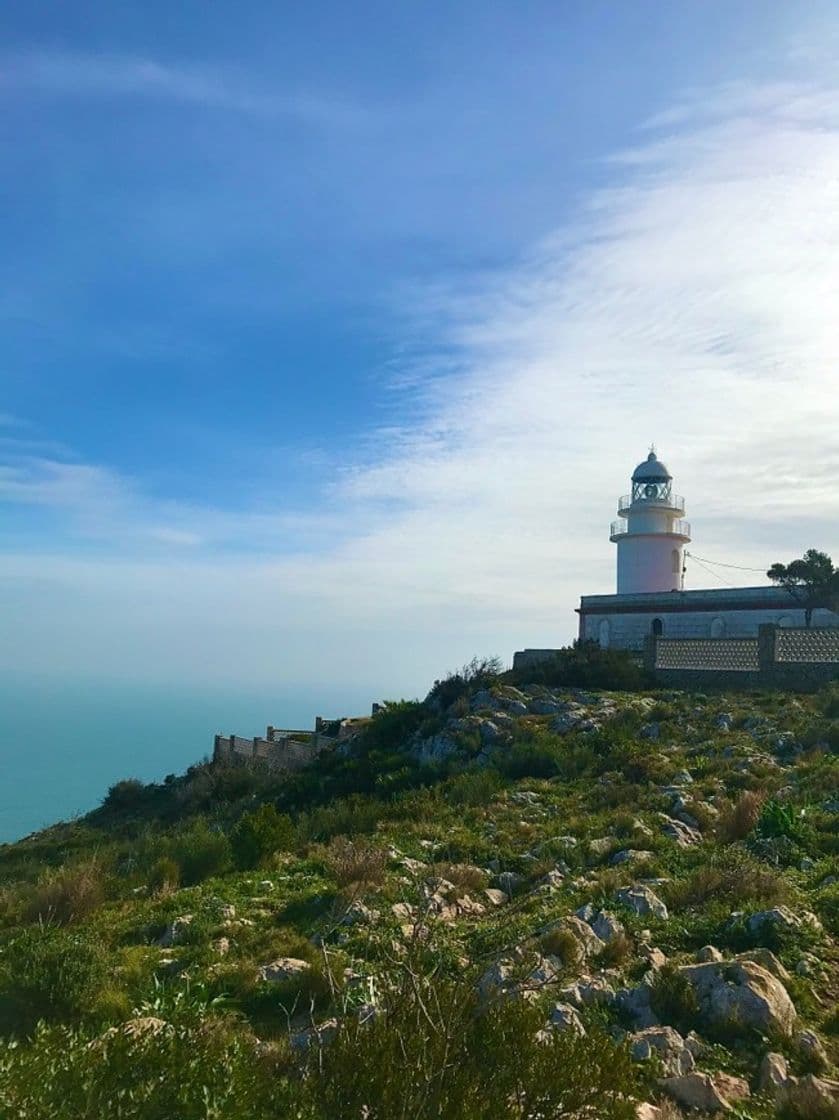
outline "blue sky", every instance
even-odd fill
[[[687,497],[698,555],[761,566],[813,546],[836,550],[836,485],[839,94],[834,83],[839,19],[834,3],[635,3],[6,4],[0,53],[0,237],[0,599],[7,621],[0,666],[12,672],[181,680],[313,680],[338,671],[374,692],[415,690],[472,655],[569,640],[579,593],[612,590],[614,557],[606,533],[614,501],[653,439]]]

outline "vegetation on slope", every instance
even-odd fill
[[[742,1117],[836,1115],[830,1099],[839,1046],[839,690],[814,696],[648,693],[632,664],[576,650],[523,680],[481,661],[437,683],[426,701],[390,704],[351,744],[295,776],[203,763],[158,785],[118,782],[95,813],[0,849],[0,1115],[25,1118],[130,1117],[368,1117],[631,1117],[642,1100],[671,1118],[692,1093],[715,1094]],[[767,1081],[768,1054],[787,1065],[786,1083],[775,1090]],[[757,1015],[754,992],[762,984],[771,1007]]]

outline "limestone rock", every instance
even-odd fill
[[[663,1115],[662,1110],[648,1102],[642,1102],[636,1105],[636,1120],[662,1120]]]
[[[583,921],[575,915],[569,915],[558,922],[553,928],[563,928],[571,932],[580,945],[581,953],[585,956],[594,955],[603,949],[604,943],[587,922]]]
[[[156,944],[163,948],[170,948],[178,944],[182,943],[186,935],[187,931],[193,920],[193,914],[185,914],[174,919],[166,928]]]
[[[549,1015],[549,1024],[553,1029],[562,1031],[567,1030],[572,1030],[580,1035],[585,1035],[586,1032],[577,1010],[571,1005],[564,1003],[555,1003],[551,1009]]]
[[[589,924],[595,933],[604,943],[608,943],[616,938],[625,934],[625,930],[623,925],[610,911],[600,911]]]
[[[780,961],[769,949],[759,947],[736,954],[736,959],[752,961],[763,968],[781,981],[790,980],[790,974]]]
[[[648,1060],[655,1053],[661,1062],[665,1076],[674,1076],[686,1074],[693,1070],[695,1064],[694,1057],[680,1034],[670,1026],[659,1026],[645,1029],[637,1032],[631,1036],[631,1053],[634,1060],[639,1061]]]
[[[812,1068],[825,1069],[829,1063],[828,1057],[822,1042],[816,1033],[808,1029],[799,1032],[795,1038],[796,1047]]]
[[[497,881],[498,887],[509,895],[511,895],[525,883],[525,878],[521,874],[511,871],[503,871],[497,877]]]
[[[652,1009],[650,1001],[650,989],[646,984],[642,984],[637,987],[622,989],[616,993],[614,1002],[617,1008],[630,1018],[638,1029],[642,1029],[659,1025],[659,1021]]]
[[[788,1079],[788,1068],[786,1059],[782,1054],[771,1052],[764,1054],[758,1073],[757,1088],[759,1092],[774,1095],[784,1086]]]
[[[681,847],[688,847],[702,842],[702,836],[700,831],[681,820],[664,815],[661,832],[673,840]]]
[[[494,888],[486,888],[483,893],[492,907],[497,907],[505,904],[509,901],[509,896],[505,891]]]
[[[585,1007],[609,1005],[615,999],[615,991],[611,984],[603,977],[580,978],[572,984],[560,990],[559,994],[565,1002],[569,1003],[578,1008]]]
[[[667,907],[650,888],[642,885],[622,888],[615,893],[618,901],[640,915],[650,914],[663,919],[668,919]]]
[[[839,1114],[839,1081],[819,1077],[809,1074],[797,1079],[790,1078],[781,1090],[781,1100],[806,1117],[832,1118]]]
[[[723,961],[723,955],[719,949],[712,945],[706,945],[695,952],[695,960],[700,963],[719,962]]]
[[[300,977],[311,970],[311,965],[305,960],[289,957],[281,957],[260,967],[258,971],[259,980],[281,983]]]
[[[784,1035],[790,1035],[796,1016],[795,1008],[786,990],[777,978],[753,961],[728,961],[682,966],[679,971],[691,984],[698,998],[701,1013],[711,1023],[721,1025],[736,1023],[763,1031],[777,1031]]]
[[[693,1071],[683,1075],[667,1077],[662,1082],[662,1088],[676,1101],[688,1108],[710,1112],[731,1111],[731,1102],[746,1098],[750,1095],[748,1084],[744,1080],[721,1073],[712,1076],[703,1072]]]
[[[648,850],[628,849],[624,849],[613,854],[610,858],[609,863],[613,866],[617,866],[629,862],[642,862],[653,858],[654,853]]]

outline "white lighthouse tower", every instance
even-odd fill
[[[690,541],[690,524],[681,518],[685,512],[684,499],[672,493],[672,476],[652,449],[647,458],[633,472],[631,493],[620,498],[617,511],[621,520],[612,522],[610,539],[617,544],[617,594],[652,593],[683,589],[684,546]]]

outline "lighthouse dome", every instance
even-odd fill
[[[665,464],[658,459],[654,451],[650,451],[646,460],[638,465],[632,475],[632,482],[655,482],[670,481],[672,477]]]

